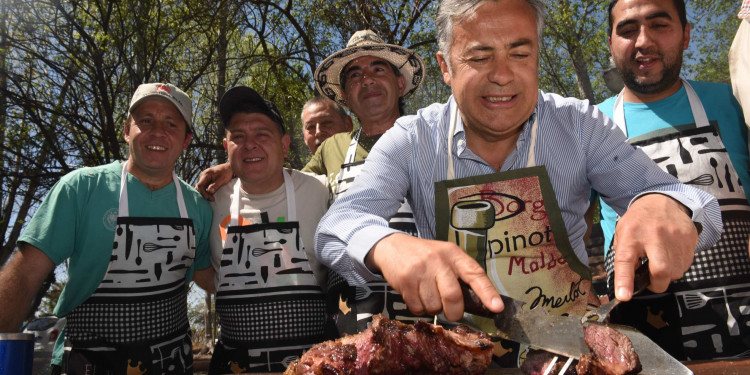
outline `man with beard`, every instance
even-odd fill
[[[690,29],[683,0],[614,0],[609,4],[610,51],[626,85],[620,94],[598,105],[629,138],[630,143],[640,147],[663,169],[684,183],[695,186],[716,196],[722,210],[723,230],[719,242],[709,249],[697,252],[693,263],[683,277],[672,282],[664,293],[644,293],[633,298],[633,303],[623,304],[612,316],[613,321],[634,326],[652,338],[678,359],[703,359],[738,355],[750,349],[750,319],[741,313],[741,306],[750,306],[750,260],[748,256],[748,237],[750,229],[749,187],[747,134],[742,111],[729,86],[724,84],[690,81],[680,78],[683,51],[688,48]],[[602,227],[605,235],[606,267],[610,281],[613,276],[617,246],[610,247],[619,216],[602,201]]]

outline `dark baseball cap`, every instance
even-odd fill
[[[277,108],[274,103],[265,99],[257,92],[251,88],[246,86],[236,86],[225,92],[220,101],[219,106],[219,111],[222,122],[226,129],[234,113],[260,113],[265,115],[278,124],[282,134],[286,134],[285,126],[282,118]]]

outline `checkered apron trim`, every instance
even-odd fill
[[[227,230],[227,237],[221,257],[216,299],[216,308],[221,328],[221,338],[224,343],[234,347],[265,348],[286,347],[306,340],[312,343],[323,341],[326,318],[325,297],[312,271],[299,235],[299,223],[295,221],[257,224],[242,226],[230,226]]]
[[[235,299],[221,298],[217,295],[216,309],[221,325],[221,340],[226,345],[251,349],[265,348],[270,349],[306,344],[311,345],[325,340],[326,314],[325,300],[323,293],[306,294],[289,294],[290,291],[278,290],[278,295]],[[300,288],[295,288],[298,293]]]
[[[67,317],[66,335],[74,345],[101,341],[114,344],[128,344],[152,342],[160,338],[188,331],[187,308],[187,289],[185,285],[186,272],[192,264],[195,254],[194,230],[191,219],[119,217],[112,254],[108,270],[96,291],[82,304],[74,309]]]

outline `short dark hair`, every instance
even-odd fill
[[[672,0],[673,3],[677,11],[683,30],[684,30],[687,24],[686,9],[684,0]],[[613,27],[612,10],[619,0],[611,0],[609,5],[608,12],[608,16],[609,36],[612,36]]]
[[[341,86],[342,94],[345,90],[346,80],[346,70],[345,68],[341,70],[339,81]],[[383,61],[387,62],[392,69],[396,77],[401,77],[402,75],[401,71],[392,63],[388,60],[382,59]],[[405,111],[405,102],[403,97],[399,97],[398,105],[399,111],[399,115],[403,115]]]
[[[316,104],[329,104],[333,105],[335,109],[338,113],[342,119],[344,119],[349,116],[345,108],[338,103],[325,96],[316,94],[303,105],[303,111],[310,106]]]

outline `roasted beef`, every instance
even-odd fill
[[[641,364],[638,356],[633,347],[629,338],[623,334],[607,326],[597,325],[592,324],[584,328],[584,339],[591,352],[591,355],[583,355],[580,359],[576,369],[579,375],[609,375],[636,374],[641,371]]]
[[[320,374],[330,375],[405,374],[481,374],[489,367],[492,356],[493,345],[488,335],[482,332],[476,332],[462,325],[449,330],[439,326],[420,321],[413,325],[387,319],[382,315],[376,315],[368,329],[358,334],[318,344],[309,349],[300,359],[287,368],[285,375]]]

